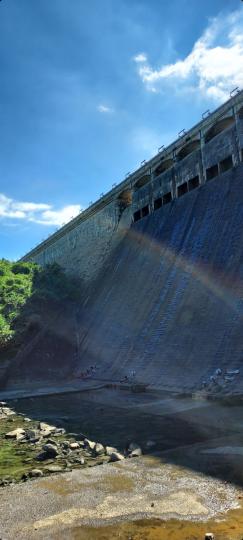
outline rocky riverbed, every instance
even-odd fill
[[[71,471],[73,468],[90,467],[110,462],[120,461],[128,457],[135,457],[141,455],[141,448],[135,443],[130,444],[124,454],[111,446],[105,446],[98,442],[89,440],[83,433],[68,433],[65,429],[43,422],[36,421],[17,413],[4,402],[0,402],[0,487],[19,481],[25,481],[31,478],[42,477],[49,474]]]

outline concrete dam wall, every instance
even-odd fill
[[[109,268],[97,282],[80,321],[80,371],[93,364],[99,365],[99,377],[108,380],[119,380],[135,369],[137,381],[172,389],[200,387],[202,381],[211,376],[216,368],[243,368],[243,226],[243,165],[239,165],[237,169],[224,174],[132,225],[126,236],[110,258]]]
[[[57,260],[68,272],[80,275],[87,285],[87,294],[76,323],[78,331],[78,352],[70,364],[76,377],[92,365],[97,365],[97,378],[106,381],[119,381],[134,370],[137,381],[151,386],[176,390],[201,388],[203,381],[209,379],[216,369],[240,369],[240,375],[230,383],[230,389],[243,387],[243,257],[242,253],[243,237],[243,93],[242,91],[140,168],[79,216],[25,256],[22,260],[33,260],[42,264]]]

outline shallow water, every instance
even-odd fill
[[[225,520],[219,521],[209,521],[205,523],[171,520],[166,521],[152,520],[146,520],[128,523],[123,523],[118,525],[105,527],[79,527],[68,530],[53,537],[56,540],[60,539],[75,540],[204,540],[206,532],[213,532],[215,536],[215,540],[243,540],[243,509],[228,512]]]

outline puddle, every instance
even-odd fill
[[[152,520],[144,520],[101,527],[78,527],[67,530],[51,537],[55,540],[88,540],[204,540],[206,532],[212,532],[215,536],[215,540],[243,540],[243,508],[228,512],[225,520],[220,521],[194,522],[171,520],[166,521]]]

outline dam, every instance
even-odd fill
[[[76,317],[78,347],[70,364],[74,376],[96,364],[98,381],[117,383],[133,373],[136,382],[171,391],[196,391],[208,384],[216,371],[223,374],[222,387],[231,393],[243,391],[243,338],[242,329],[243,307],[243,267],[242,263],[243,223],[243,92],[238,92],[229,100],[187,132],[182,132],[176,141],[156,155],[69,223],[23,257],[22,261],[34,261],[42,265],[57,261],[70,275],[77,275],[83,280],[85,293],[82,307]],[[20,368],[23,377],[28,361],[27,356]]]

